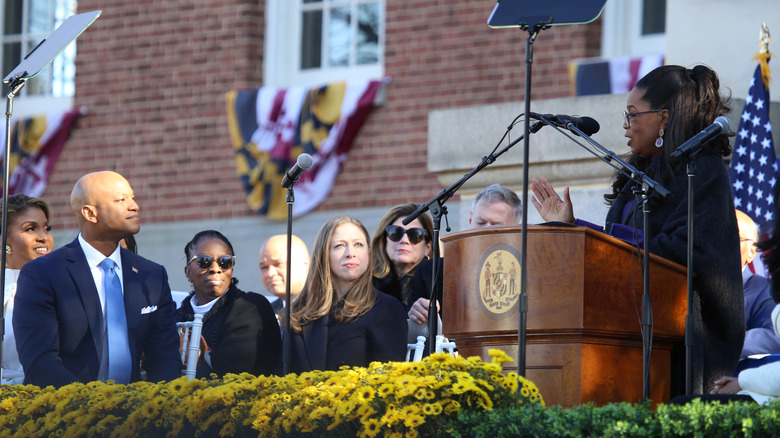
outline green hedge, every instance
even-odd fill
[[[499,408],[486,412],[460,412],[457,420],[447,425],[453,437],[461,438],[546,437],[702,437],[710,438],[727,437],[780,437],[780,400],[766,407],[755,403],[735,402],[727,404],[706,403],[696,400],[686,405],[659,405],[655,411],[646,405],[622,403],[611,404],[600,407],[589,405],[566,409],[557,406],[547,408],[537,405],[528,405],[520,407]]]

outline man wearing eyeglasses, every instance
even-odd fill
[[[267,291],[277,299],[269,299],[276,315],[285,305],[287,277],[287,234],[278,234],[268,239],[262,247],[259,254],[259,267],[262,281]],[[307,278],[309,263],[309,252],[304,242],[297,236],[293,235],[291,239],[291,266],[290,299],[294,299],[304,287]]]
[[[498,184],[494,184],[482,190],[474,199],[469,216],[469,230],[486,228],[492,226],[508,226],[517,224],[522,218],[522,204],[516,193],[509,189]],[[428,309],[432,275],[432,260],[420,262],[414,275],[413,289],[409,301],[411,305],[408,310],[408,318],[416,324],[427,324]],[[437,282],[437,296],[442,297],[443,268],[440,264],[439,271],[439,278]]]
[[[775,334],[771,316],[776,303],[772,297],[770,280],[760,275],[756,275],[751,271],[749,264],[757,255],[758,228],[754,221],[746,214],[739,210],[735,210],[739,229],[741,261],[742,260],[745,309],[746,332],[742,352],[743,358],[756,354],[775,354],[780,353],[780,338]]]
[[[125,178],[115,172],[103,171],[87,174],[78,180],[71,194],[71,206],[77,217],[80,233],[73,242],[24,266],[19,276],[13,323],[19,357],[25,372],[25,382],[43,387],[48,385],[61,386],[74,382],[105,381],[110,380],[124,384],[140,380],[142,364],[149,381],[170,380],[181,376],[181,364],[178,353],[179,342],[174,317],[175,306],[172,300],[166,271],[163,267],[120,247],[119,241],[138,232],[140,228],[138,208],[131,186]]]

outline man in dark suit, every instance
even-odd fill
[[[74,382],[115,380],[118,384],[141,380],[141,359],[149,381],[169,380],[181,376],[181,364],[178,352],[179,343],[174,316],[175,305],[172,300],[166,270],[160,266],[120,247],[119,241],[138,232],[140,228],[138,207],[128,181],[116,172],[104,171],[84,175],[75,185],[71,195],[71,206],[78,218],[80,234],[73,242],[24,266],[19,276],[13,321],[14,331],[19,357],[25,372],[25,382],[43,387],[48,385],[61,386]]]

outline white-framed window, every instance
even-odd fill
[[[630,1],[607,1],[603,12],[602,33],[602,57],[637,56],[651,54],[664,54],[666,50],[666,0],[632,0]]]
[[[0,57],[2,61],[2,78],[9,73],[45,38],[69,17],[76,13],[77,0],[5,0],[5,4],[0,10],[0,22],[2,26],[2,43],[0,47]],[[36,76],[28,81],[14,101],[14,115],[19,116],[38,114],[54,109],[68,109],[72,107],[75,90],[75,67],[76,45],[71,43],[48,65]]]
[[[383,75],[384,45],[384,10],[385,0],[267,0],[264,58],[264,76],[266,85],[284,86],[297,85],[317,85],[337,80],[346,80],[354,78],[379,78]]]

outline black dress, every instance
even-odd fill
[[[204,316],[202,334],[209,348],[211,366],[205,363],[199,364],[196,373],[196,378],[207,377],[212,373],[222,376],[226,373],[238,373],[247,372],[254,375],[272,374],[281,357],[281,338],[279,326],[271,305],[265,297],[259,294],[241,291],[233,283],[227,291]],[[191,321],[195,318],[189,294],[175,314],[177,322]]]
[[[719,155],[702,153],[695,158],[696,173],[694,179],[694,283],[695,293],[692,301],[694,324],[694,342],[692,372],[692,388],[695,393],[708,393],[718,378],[732,374],[740,356],[745,330],[744,303],[742,289],[741,262],[738,231],[727,167]],[[664,201],[651,202],[649,247],[651,252],[683,265],[687,265],[687,210],[688,182],[684,164],[676,170],[674,181],[666,185],[671,195]],[[613,222],[643,228],[641,204],[631,205],[633,183],[629,182],[614,201],[607,215],[606,230]],[[684,353],[675,358],[676,372],[684,372]]]

